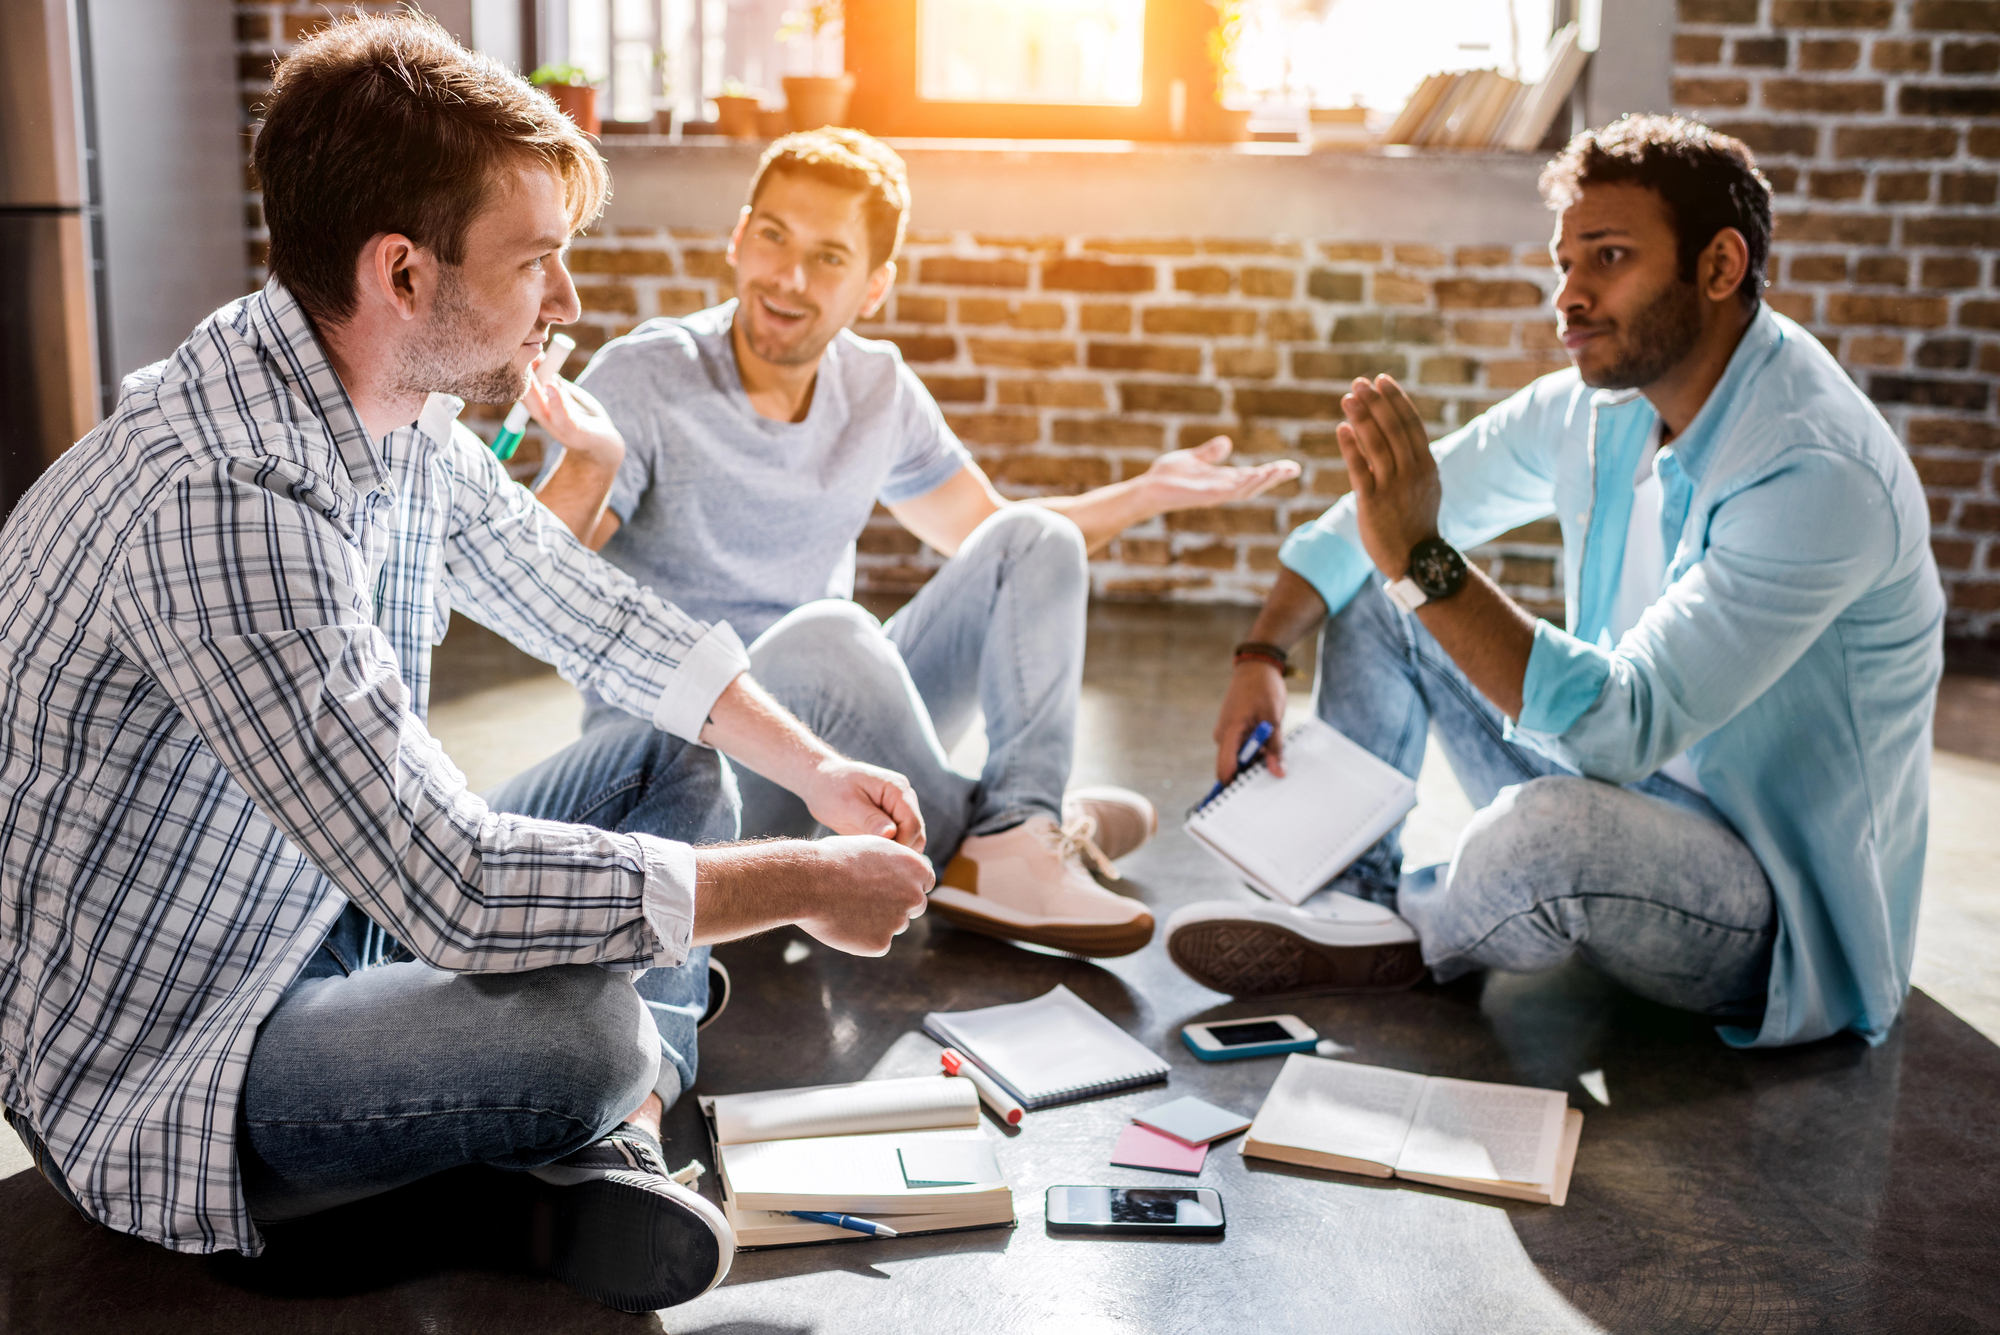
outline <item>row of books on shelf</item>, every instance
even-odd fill
[[[1534,150],[1542,143],[1557,115],[1565,107],[1590,54],[1580,46],[1578,25],[1569,23],[1551,41],[1543,79],[1529,85],[1487,69],[1433,74],[1425,78],[1383,138],[1383,143],[1446,148]]]

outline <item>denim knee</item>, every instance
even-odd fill
[[[809,603],[784,616],[751,646],[753,669],[760,683],[773,686],[797,669],[814,683],[841,682],[887,670],[894,672],[898,653],[875,617],[851,600],[830,598]]]
[[[531,1050],[518,1054],[525,1066],[523,1083],[546,1092],[551,1106],[561,1108],[580,1124],[593,1129],[579,1144],[588,1143],[637,1108],[654,1088],[662,1058],[659,1037],[650,1012],[633,987],[632,975],[587,965],[562,965],[534,971],[518,999],[534,1016],[516,1028],[519,1036],[535,1035]]]
[[[1568,775],[1543,776],[1502,790],[1491,804],[1475,813],[1462,835],[1454,856],[1451,875],[1454,888],[1462,881],[1470,889],[1506,880],[1521,887],[1531,901],[1538,887],[1561,887],[1570,884],[1569,865],[1582,846],[1589,824],[1587,813],[1599,785],[1596,781]]]
[[[1081,531],[1073,521],[1044,507],[1026,504],[1009,505],[988,518],[981,527],[989,529],[992,540],[1001,542],[1013,558],[1044,561],[1059,569],[1073,569],[1081,575],[1087,574],[1087,545]]]

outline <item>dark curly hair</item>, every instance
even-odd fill
[[[1656,191],[1667,204],[1676,231],[1680,276],[1685,283],[1695,280],[1699,256],[1721,230],[1733,228],[1745,238],[1749,264],[1736,294],[1751,308],[1760,300],[1772,236],[1771,189],[1746,144],[1683,116],[1627,115],[1603,128],[1578,133],[1544,169],[1538,181],[1543,200],[1554,210],[1566,208],[1590,185],[1621,183],[1638,184]]]

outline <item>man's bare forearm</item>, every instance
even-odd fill
[[[1482,695],[1511,719],[1518,720],[1523,706],[1525,676],[1534,641],[1534,622],[1525,609],[1507,597],[1479,567],[1468,565],[1466,583],[1450,599],[1426,601],[1415,615]]]
[[[1103,550],[1120,532],[1157,514],[1147,507],[1139,479],[1131,479],[1070,496],[1036,498],[1029,502],[1063,515],[1075,523],[1084,536],[1088,551],[1095,554]]]
[[[1248,637],[1252,641],[1269,644],[1288,651],[1319,626],[1327,612],[1326,604],[1318,592],[1305,578],[1288,568],[1282,568]]]

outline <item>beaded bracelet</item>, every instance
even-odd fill
[[[1247,658],[1269,662],[1278,668],[1282,677],[1290,677],[1294,671],[1288,660],[1286,651],[1275,645],[1263,642],[1248,641],[1238,644],[1233,651],[1232,663],[1239,663]]]

